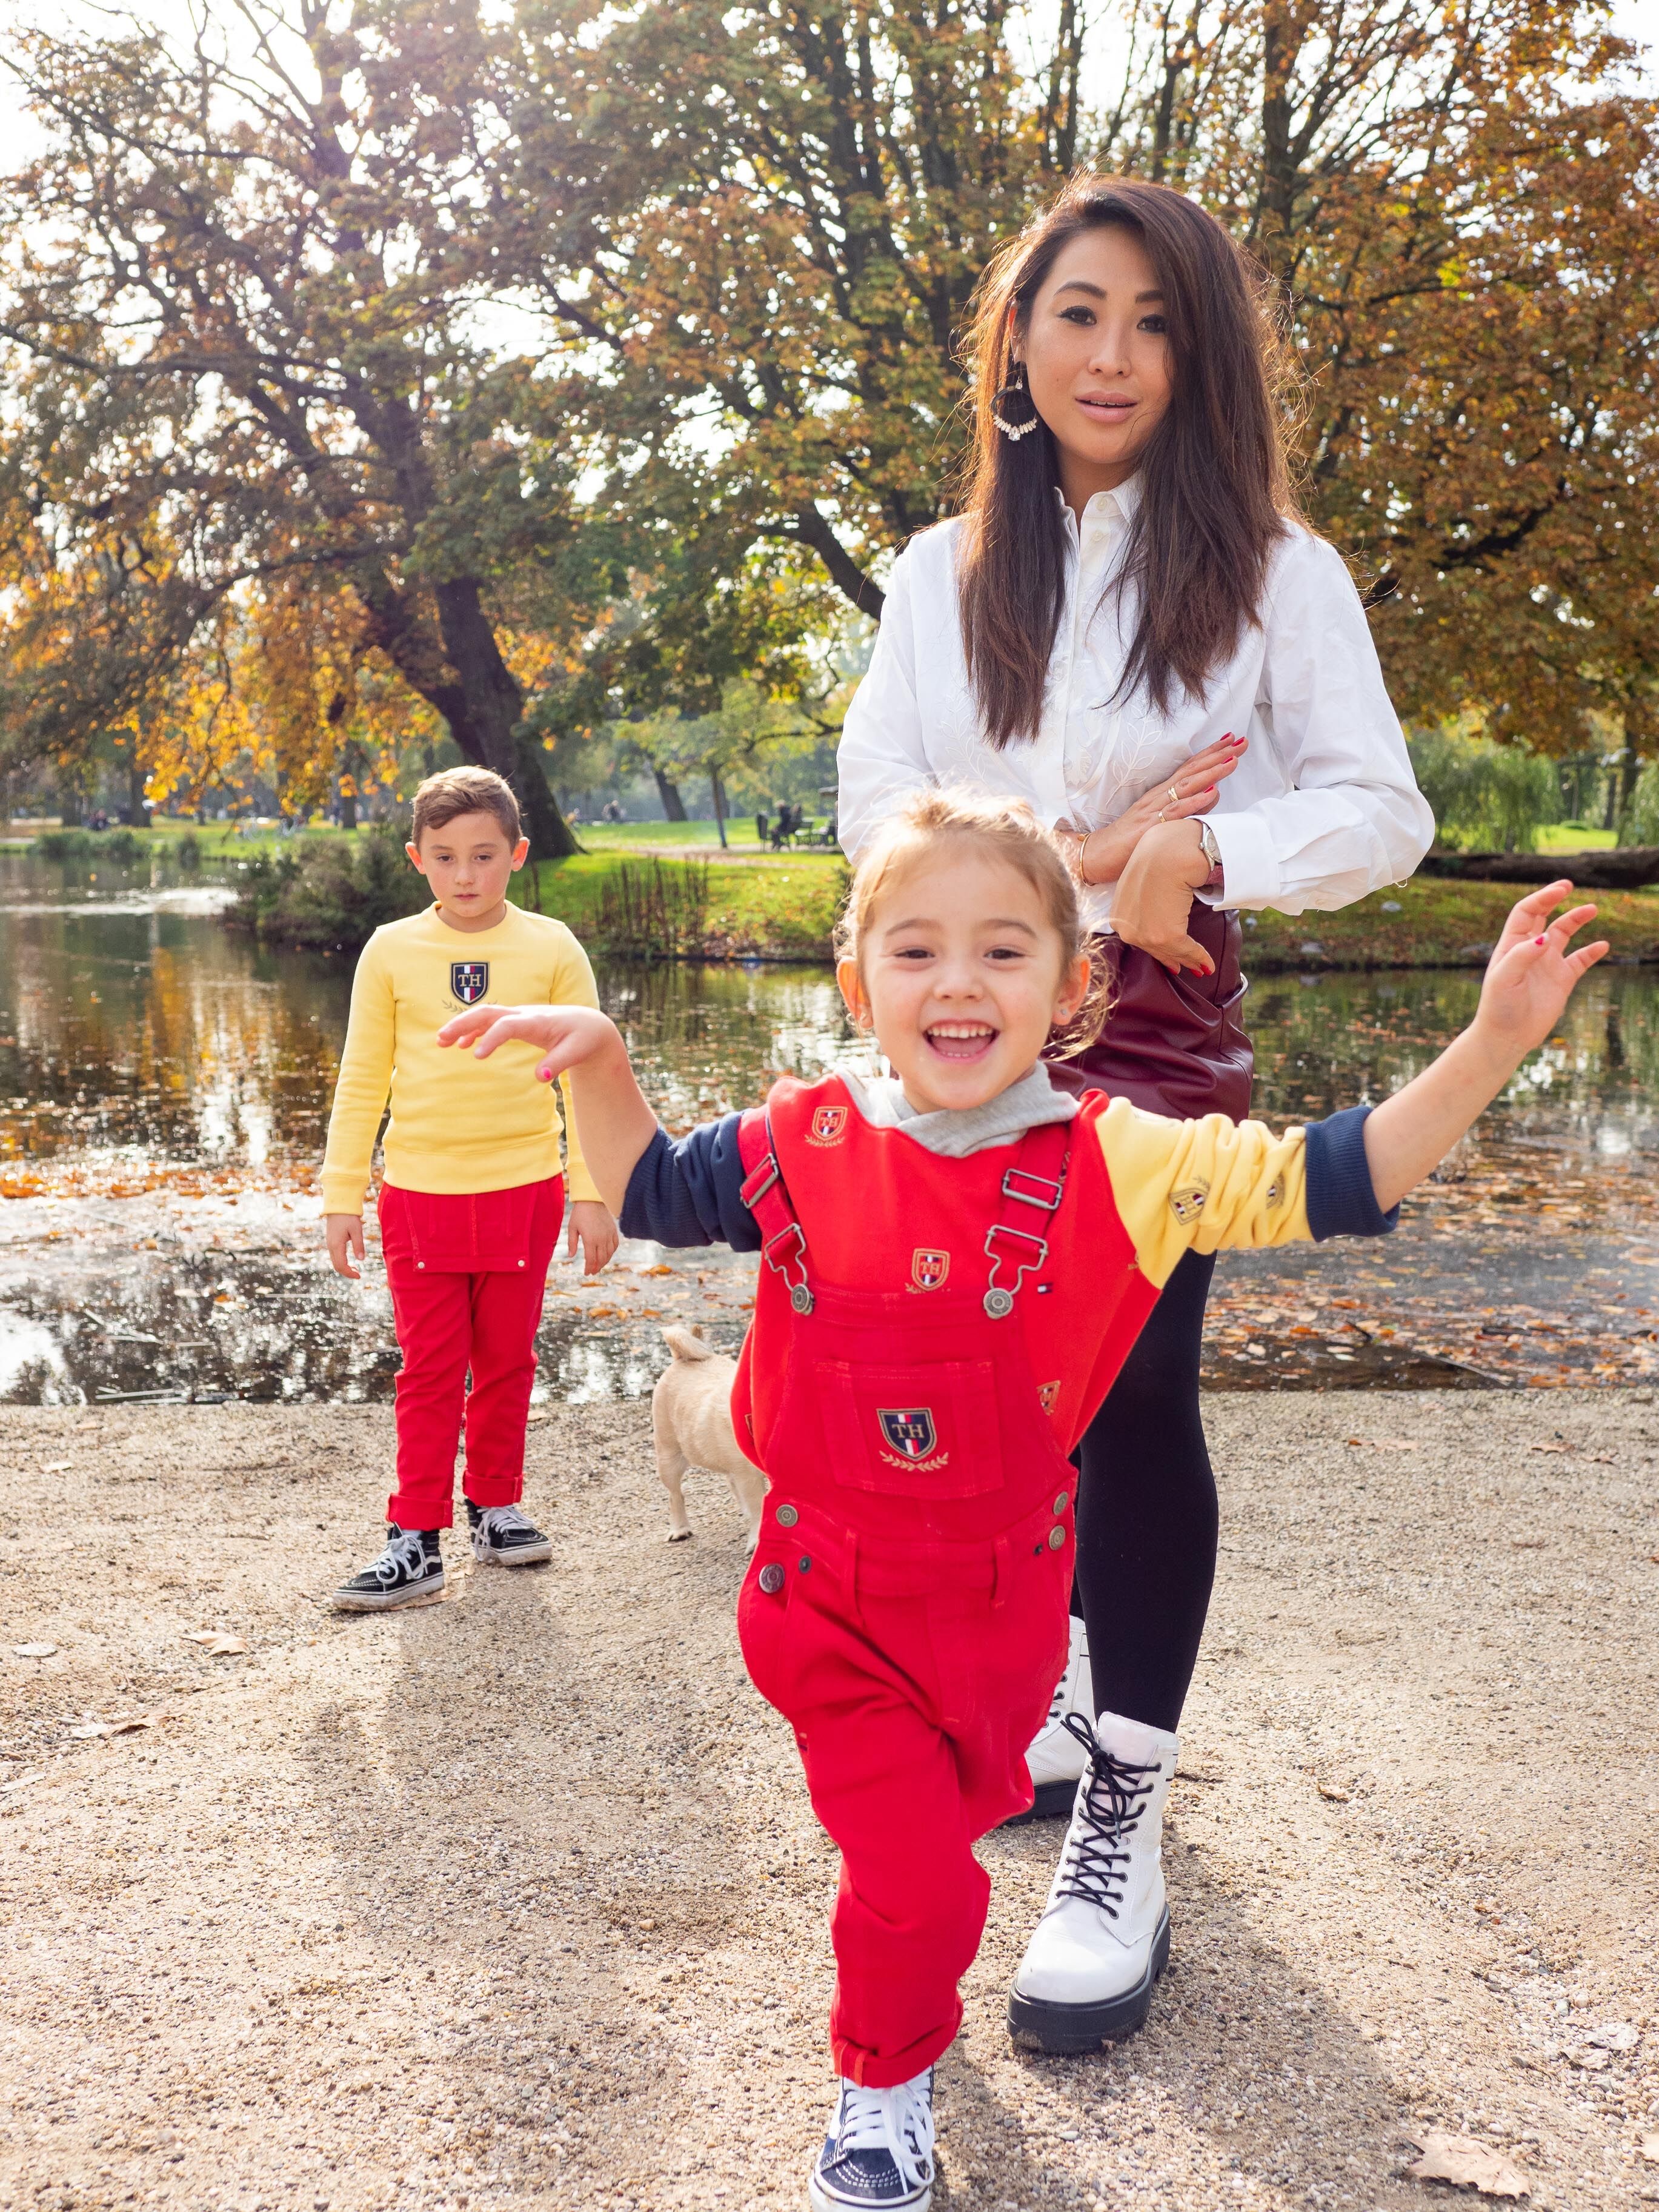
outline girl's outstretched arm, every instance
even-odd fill
[[[1547,916],[1572,890],[1571,881],[1562,878],[1516,903],[1490,960],[1475,1019],[1428,1068],[1370,1114],[1364,1126],[1364,1150],[1377,1205],[1389,1210],[1430,1173],[1507,1084],[1528,1054],[1547,1040],[1555,1028],[1577,981],[1610,950],[1605,939],[1571,951],[1571,939],[1597,911],[1593,904],[1573,908],[1550,924]]]
[[[526,1042],[543,1052],[536,1078],[549,1082],[568,1074],[585,1162],[607,1206],[619,1216],[632,1171],[657,1134],[657,1118],[639,1089],[621,1036],[611,1020],[593,1008],[579,1006],[508,1007],[481,1004],[447,1022],[437,1035],[441,1047],[471,1043],[475,1057],[487,1058],[503,1043]]]

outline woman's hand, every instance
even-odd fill
[[[523,1041],[542,1048],[544,1056],[534,1072],[538,1080],[547,1081],[621,1043],[614,1024],[596,1009],[580,1006],[506,1006],[480,1004],[445,1023],[436,1036],[441,1048],[471,1042],[475,1058],[486,1059],[507,1042]]]
[[[1111,927],[1123,942],[1147,951],[1175,975],[1188,969],[1206,977],[1214,972],[1210,956],[1187,932],[1194,891],[1206,880],[1211,870],[1196,828],[1188,821],[1169,821],[1144,831],[1117,884],[1111,911]]]
[[[580,1242],[583,1256],[583,1273],[587,1275],[598,1274],[610,1262],[621,1240],[617,1222],[604,1203],[595,1200],[572,1200],[568,1210],[566,1252],[568,1259],[574,1256]]]
[[[1209,811],[1216,802],[1219,782],[1233,772],[1249,741],[1230,734],[1184,763],[1179,770],[1154,789],[1148,791],[1114,822],[1090,832],[1075,831],[1067,824],[1058,825],[1083,882],[1091,884],[1117,883],[1141,838],[1158,823],[1194,817]]]

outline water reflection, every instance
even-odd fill
[[[153,879],[0,855],[0,1397],[30,1400],[192,1390],[265,1397],[383,1396],[397,1365],[383,1284],[339,1284],[320,1267],[313,1187],[349,991],[348,961],[259,950],[222,921],[228,883]],[[1450,1338],[1389,1322],[1361,1345],[1310,1311],[1363,1284],[1368,1311],[1398,1293],[1422,1312],[1529,1311],[1545,1277],[1607,1271],[1607,1309],[1645,1295],[1652,1206],[1644,1168],[1658,1139],[1654,972],[1621,969],[1593,976],[1558,1037],[1528,1066],[1414,1218],[1417,1257],[1395,1246],[1225,1263],[1210,1364],[1213,1379],[1443,1379]],[[827,969],[758,967],[606,970],[601,996],[624,1030],[649,1096],[672,1128],[757,1099],[778,1072],[812,1075],[837,1056],[860,1053]],[[1263,979],[1249,1002],[1259,1057],[1258,1112],[1282,1122],[1385,1095],[1420,1067],[1474,1008],[1476,975],[1425,973]],[[647,1273],[660,1255],[635,1248],[621,1270],[592,1287],[556,1270],[541,1348],[550,1389],[580,1396],[639,1394],[662,1364],[656,1323],[671,1316],[701,1319],[718,1341],[736,1342],[748,1308],[750,1268],[717,1255],[690,1255],[668,1276]]]

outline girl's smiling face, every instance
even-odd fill
[[[1038,889],[1021,870],[999,856],[974,849],[966,839],[949,839],[891,875],[863,930],[858,958],[841,962],[837,979],[854,1019],[871,1028],[915,1110],[968,1109],[988,1103],[1032,1068],[1054,1027],[1069,1020],[1083,1001],[1091,974],[1086,954],[1070,961]]]
[[[1014,350],[1025,365],[1032,403],[1057,441],[1063,494],[1079,509],[1096,491],[1114,489],[1133,473],[1148,440],[1170,404],[1174,366],[1164,300],[1157,270],[1136,233],[1115,222],[1096,226],[1073,237],[1058,253],[1030,307],[1025,329],[1015,333]]]

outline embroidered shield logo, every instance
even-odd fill
[[[840,1141],[846,1132],[848,1108],[840,1105],[823,1105],[814,1110],[807,1135],[811,1143],[822,1146],[832,1146]]]
[[[945,1250],[918,1247],[913,1253],[911,1273],[913,1287],[919,1291],[927,1291],[941,1286],[947,1278],[950,1267],[950,1254]]]
[[[451,985],[453,995],[465,1006],[478,1004],[487,997],[489,971],[487,961],[453,961],[451,969]]]
[[[1169,1204],[1177,1220],[1184,1224],[1195,1218],[1202,1212],[1209,1194],[1210,1184],[1202,1179],[1195,1179],[1191,1182],[1176,1188],[1170,1193]]]
[[[934,1451],[938,1439],[932,1410],[924,1407],[878,1411],[878,1417],[884,1439],[904,1461],[915,1462],[925,1462]]]
[[[1061,1382],[1057,1379],[1040,1386],[1038,1394],[1041,1409],[1045,1415],[1052,1414],[1061,1388]]]

